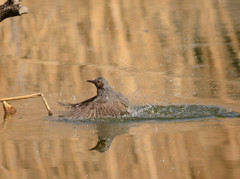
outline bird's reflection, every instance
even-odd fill
[[[113,124],[97,124],[98,136],[98,141],[95,147],[94,147],[89,150],[96,150],[100,152],[105,152],[109,150],[111,146],[113,139],[117,136],[122,135],[128,132],[129,128],[129,124],[115,123]]]

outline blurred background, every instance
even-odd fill
[[[100,75],[109,80],[111,85],[131,99],[132,103],[153,103],[178,102],[185,103],[189,101],[198,102],[210,102],[219,104],[226,103],[239,103],[240,95],[239,85],[240,71],[239,31],[240,27],[239,12],[240,2],[237,0],[185,1],[139,1],[135,0],[130,2],[117,0],[105,1],[37,1],[33,3],[26,0],[22,3],[29,8],[29,13],[20,17],[8,19],[2,22],[0,28],[1,81],[2,87],[0,92],[2,96],[6,96],[10,93],[15,94],[37,91],[41,91],[45,93],[57,93],[61,92],[70,96],[74,95],[78,96],[82,95],[81,100],[95,94],[95,88],[84,82],[88,79],[92,79]]]
[[[45,0],[37,1],[23,0],[22,4],[29,8],[29,14],[4,20],[0,25],[0,98],[43,92],[56,116],[58,112],[63,109],[58,105],[58,101],[66,101],[71,102],[84,100],[96,94],[96,88],[85,81],[101,76],[107,79],[114,89],[126,95],[133,105],[157,104],[161,105],[178,104],[197,104],[214,105],[240,112],[240,0],[107,0],[103,1],[95,0]],[[240,156],[239,125],[240,119],[214,119],[193,121],[169,122],[161,122],[113,125],[58,123],[43,119],[47,114],[39,98],[30,100],[11,102],[18,110],[17,114],[0,128],[0,178],[161,178],[240,178]],[[107,136],[112,141],[112,148],[104,153],[88,150],[96,145],[100,135]],[[6,1],[0,0],[0,5]],[[0,110],[2,116],[4,110]]]

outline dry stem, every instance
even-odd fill
[[[45,106],[48,111],[48,115],[51,116],[53,114],[47,102],[47,101],[42,93],[37,93],[33,94],[27,95],[15,97],[4,98],[0,99],[0,102],[3,102],[4,109],[5,113],[10,113],[8,112],[13,110],[10,110],[14,107],[13,106],[8,104],[7,102],[6,104],[6,101],[17,100],[32,98],[34,98],[40,96],[41,96],[42,99]]]

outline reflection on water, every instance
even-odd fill
[[[80,91],[89,90],[89,85],[85,87],[84,82],[88,79],[92,79],[98,76],[103,76],[124,94],[133,97],[132,101],[148,103],[157,102],[161,99],[165,102],[208,102],[223,101],[229,103],[238,103],[240,97],[239,92],[239,23],[239,11],[235,10],[240,4],[234,0],[235,4],[231,2],[214,0],[208,1],[176,1],[163,0],[143,1],[135,0],[131,3],[114,1],[93,2],[77,1],[70,3],[66,1],[40,1],[35,3],[25,0],[26,5],[33,14],[7,20],[0,25],[0,35],[2,39],[0,43],[0,51],[1,59],[0,63],[1,73],[0,80],[4,88],[0,89],[2,95],[7,96],[9,91],[13,94],[29,91],[60,92],[80,95]],[[43,5],[44,9],[38,10],[39,6]]]
[[[124,176],[127,178],[190,178],[193,176],[199,178],[222,178],[238,176],[240,171],[237,163],[239,162],[239,119],[209,120],[203,120],[183,122],[165,122],[143,123],[139,122],[134,124],[125,123],[96,124],[80,125],[66,123],[54,122],[45,122],[41,119],[26,118],[23,122],[20,118],[15,118],[11,127],[0,133],[3,138],[0,143],[0,149],[1,167],[0,172],[1,178],[30,178],[48,178],[48,176],[53,176],[59,178],[83,178],[87,177],[98,178],[120,178]],[[99,146],[100,139],[107,141]],[[19,126],[29,123],[23,128]],[[89,150],[95,146],[95,150]]]
[[[104,123],[106,124],[97,124],[98,136],[98,141],[95,147],[94,147],[89,150],[96,150],[100,152],[104,152],[108,150],[111,146],[111,144],[114,138],[119,135],[122,135],[128,132],[129,125],[128,124],[120,123],[110,124]]]
[[[239,134],[240,78],[240,5],[239,0],[194,0],[139,0],[123,1],[111,0],[107,1],[85,0],[60,1],[54,0],[50,1],[44,0],[35,2],[24,0],[24,5],[29,8],[29,13],[25,16],[8,19],[0,23],[0,97],[18,96],[43,91],[55,115],[63,110],[58,104],[58,100],[71,102],[82,101],[96,94],[95,88],[85,81],[100,76],[105,77],[114,88],[126,96],[135,107],[134,121],[127,120],[114,122],[93,121],[89,122],[57,122],[45,118],[46,112],[39,99],[11,102],[18,111],[15,115],[5,119],[4,125],[0,130],[0,178],[239,178],[240,174],[239,162],[240,158]]]

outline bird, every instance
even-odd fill
[[[71,119],[80,119],[95,118],[112,117],[116,117],[121,116],[129,112],[130,104],[129,100],[123,95],[119,92],[118,92],[111,88],[111,87],[106,79],[100,76],[93,80],[88,80],[86,81],[92,83],[96,86],[97,90],[97,95],[91,98],[76,104],[66,104],[67,106],[71,108],[67,115],[65,116]]]

